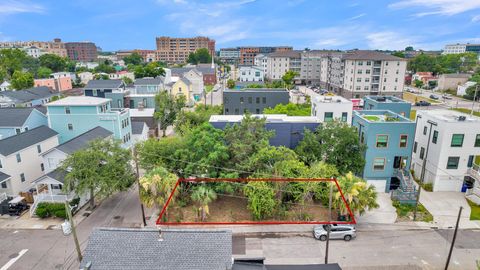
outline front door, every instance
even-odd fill
[[[393,166],[394,169],[402,169],[406,167],[407,165],[407,163],[408,157],[396,156],[395,155]]]

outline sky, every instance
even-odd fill
[[[0,41],[33,40],[46,41],[58,37],[65,41],[93,41],[105,51],[132,49],[155,49],[155,36],[189,37],[201,35],[216,39],[216,49],[229,47],[290,45],[297,49],[387,49],[396,50],[411,46],[417,49],[440,50],[445,44],[456,43],[480,43],[480,0],[135,0],[0,0]]]

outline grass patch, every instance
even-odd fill
[[[467,201],[471,208],[471,211],[470,220],[480,220],[480,206],[475,204],[475,203],[467,199]]]
[[[428,98],[411,93],[407,92],[404,92],[403,95],[403,99],[411,103],[413,103],[421,101],[427,101],[433,104],[437,104],[440,103],[439,101]]]
[[[409,221],[413,220],[413,217],[415,209],[415,205],[413,204],[403,204],[398,201],[393,201],[392,205],[396,208],[397,216],[398,214],[397,220],[400,221]],[[417,212],[417,221],[429,222],[433,222],[433,217],[431,213],[421,204],[419,202]]]
[[[462,108],[453,108],[450,110],[454,110],[460,112],[465,113],[470,115],[471,111],[470,109]],[[478,111],[474,111],[473,115],[480,117],[480,112]]]
[[[376,116],[369,115],[365,115],[364,118],[370,121],[374,121],[375,122],[380,121],[380,118]]]
[[[214,85],[206,85],[205,87],[205,91],[208,93],[212,91],[214,87]]]
[[[410,120],[415,121],[416,121],[416,118],[415,120],[417,112],[416,110],[411,110],[410,116]]]

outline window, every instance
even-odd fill
[[[343,122],[347,122],[348,117],[348,113],[346,112],[342,112],[342,116],[341,121]]]
[[[68,124],[68,130],[72,131],[73,129],[73,124]]]
[[[363,61],[359,61],[358,64],[360,66],[362,66],[363,65]]]
[[[417,151],[418,144],[415,140],[414,144],[413,153],[416,153]]]
[[[366,72],[366,74],[370,74],[371,70],[367,69]]]
[[[18,128],[15,130],[17,135],[21,133],[21,129]]]
[[[240,97],[240,103],[243,104],[244,102],[244,97]]]
[[[365,78],[365,82],[370,82],[370,78]]]
[[[44,165],[43,163],[40,164],[41,170],[43,172],[45,170]]]
[[[360,141],[362,143],[364,143],[365,139],[365,136],[363,131],[361,132]]]
[[[356,90],[361,90],[361,86],[356,86]]]
[[[368,66],[370,66],[371,65],[371,61],[367,61],[366,64]]]
[[[256,110],[256,114],[260,114],[260,109],[257,108]]]
[[[386,62],[385,65],[388,66],[388,63],[390,62]]]
[[[260,104],[260,97],[256,97],[256,104]]]
[[[252,97],[248,97],[248,103],[251,104],[252,104],[253,100],[253,98]]]
[[[452,137],[451,143],[451,147],[462,147],[463,144],[464,134],[453,134]]]
[[[20,174],[21,182],[25,182],[25,177],[24,173],[22,173]]]
[[[21,158],[20,153],[17,153],[16,156],[17,163],[20,163],[22,161]]]
[[[369,86],[365,86],[364,89],[365,90],[369,90]]]
[[[325,112],[324,117],[324,121],[327,122],[333,121],[333,112]]]
[[[38,146],[37,144],[37,152],[40,153],[42,152],[40,143]]]
[[[235,114],[238,115],[239,113],[239,109],[237,108],[235,108]]]
[[[0,168],[4,168],[3,167],[1,160],[0,161]]]
[[[7,182],[5,181],[1,183],[1,188],[6,189],[7,187]]]
[[[376,146],[378,148],[386,148],[388,145],[388,135],[377,135]]]
[[[387,82],[387,78],[384,78],[384,82]]]
[[[65,112],[66,114],[70,114],[71,113],[70,108],[71,107],[66,106],[65,108]]]
[[[406,148],[407,146],[408,139],[408,135],[400,135],[400,143],[399,147],[402,148]]]
[[[361,82],[361,78],[357,78],[357,82]]]
[[[427,126],[424,126],[423,133],[423,135],[426,135],[427,133]]]
[[[436,144],[438,139],[438,131],[434,130],[436,131],[433,132],[432,143]]]
[[[265,104],[266,104],[266,97],[262,97],[262,103]]]
[[[228,108],[225,108],[225,112],[226,114],[230,111],[229,110]]]
[[[474,157],[476,156],[470,155],[468,159],[467,167],[470,168],[473,166]]]
[[[420,157],[419,155],[420,159],[422,159],[423,161],[425,153],[425,148],[423,147],[421,147],[420,152]]]
[[[385,166],[385,158],[375,158],[373,162],[373,169],[377,171],[384,170]]]
[[[363,72],[360,68],[357,72],[357,74],[362,74]]]
[[[474,147],[480,147],[480,134],[477,134],[476,137]]]
[[[447,165],[446,169],[458,169],[458,166],[460,157],[448,157]]]

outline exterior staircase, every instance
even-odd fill
[[[405,169],[397,169],[394,174],[400,181],[400,188],[392,192],[391,197],[392,199],[397,200],[403,203],[415,203],[417,196],[418,192],[414,183],[413,177],[409,171]]]
[[[473,188],[467,190],[465,194],[466,198],[478,205],[480,205],[480,166],[476,164],[475,164],[470,168],[468,169],[467,174],[469,176],[474,179],[475,179],[475,182]]]

